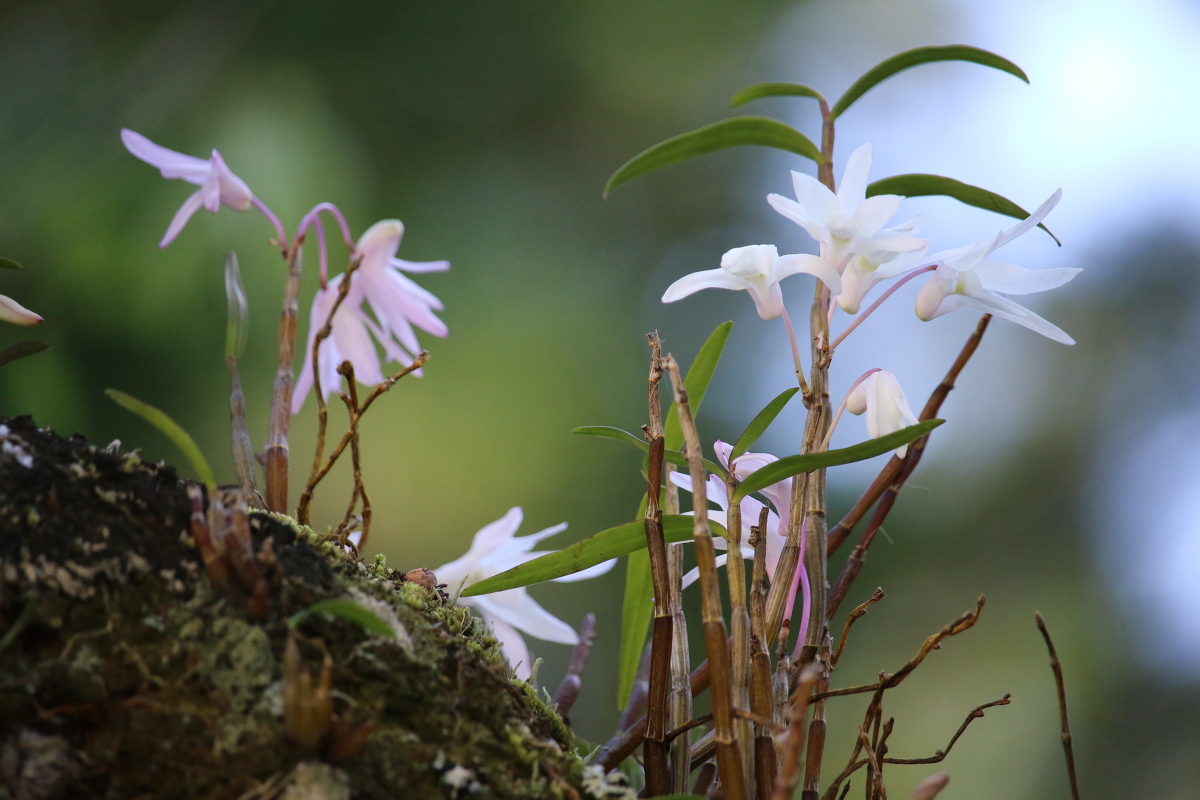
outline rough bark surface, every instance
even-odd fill
[[[267,620],[256,621],[213,589],[190,537],[186,485],[170,466],[149,464],[118,446],[97,449],[78,436],[62,438],[24,418],[0,420],[0,800],[59,798],[454,798],[553,798],[605,796],[625,792],[586,772],[564,723],[530,685],[514,679],[486,625],[463,608],[381,566],[367,566],[285,517],[255,511],[251,524],[256,553],[269,538],[274,556]],[[308,616],[297,629],[304,662],[316,674],[327,651],[333,657],[335,707],[376,725],[361,753],[344,763],[328,764],[306,754],[286,738],[282,717],[281,668],[289,616],[322,599],[353,596],[409,636],[392,639],[372,634],[341,618]]]

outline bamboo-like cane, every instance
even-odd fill
[[[238,367],[238,360],[243,352],[248,332],[248,306],[236,254],[231,251],[227,256],[225,264],[225,279],[228,313],[225,359],[231,380],[230,411],[232,431],[232,447],[236,472],[243,490],[250,496],[257,494],[257,486],[255,477],[253,448],[247,428],[245,402]]]
[[[288,510],[288,473],[289,461],[288,438],[294,382],[293,366],[297,325],[298,303],[302,266],[302,248],[299,239],[293,245],[287,259],[288,271],[280,320],[278,360],[272,398],[268,438],[265,453],[264,475],[267,507],[271,511],[286,514]]]
[[[672,619],[673,641],[671,655],[671,725],[674,730],[692,720],[693,709],[690,674],[690,654],[686,620],[682,605],[682,578],[684,571],[684,544],[668,544],[668,574],[671,593],[669,603]],[[672,792],[686,794],[691,771],[690,736],[681,735],[672,740],[670,751]],[[679,494],[671,479],[672,469],[665,464],[667,471],[664,493],[663,513],[670,515],[679,515]]]
[[[648,695],[646,739],[643,750],[647,798],[671,793],[671,782],[668,760],[669,745],[666,738],[669,727],[670,658],[672,647],[672,619],[666,545],[662,527],[662,512],[659,500],[662,479],[663,457],[665,449],[659,386],[663,370],[660,341],[656,332],[648,335],[652,354],[648,384],[649,423],[644,429],[649,445],[647,480],[647,501],[644,522],[654,593],[654,610]]]
[[[812,666],[802,672],[790,706],[787,723],[788,727],[781,755],[781,767],[778,778],[771,796],[772,800],[790,800],[801,779],[800,759],[804,749],[805,739],[805,722],[809,693],[817,677],[816,670]]]
[[[772,718],[770,657],[765,632],[765,615],[768,584],[766,565],[766,524],[770,510],[764,505],[756,527],[752,528],[752,543],[755,555],[751,586],[750,605],[751,636],[750,641],[750,680],[749,691],[751,711],[760,716]],[[777,765],[772,729],[756,724],[754,746],[755,797],[759,800],[767,800],[774,787]]]
[[[664,362],[674,390],[675,402],[685,441],[693,487],[694,526],[693,536],[700,577],[703,624],[710,671],[718,769],[726,800],[746,800],[744,771],[734,732],[732,705],[732,675],[725,625],[722,610],[712,535],[708,524],[706,487],[707,473],[703,460],[700,441],[690,407],[686,389],[676,361],[669,354]]]
[[[749,687],[750,679],[750,627],[746,601],[745,569],[741,549],[742,539],[741,503],[734,498],[737,487],[735,464],[730,463],[726,481],[727,503],[727,550],[726,573],[731,606],[731,653],[733,686],[732,703],[735,708],[750,709]],[[735,733],[743,765],[755,764],[753,733],[749,721],[739,717],[735,722]],[[755,770],[747,769],[747,795],[755,795]]]
[[[806,765],[801,800],[819,800],[819,784],[827,727],[825,716],[826,699],[822,698],[813,703],[812,719],[809,725]],[[832,645],[825,634],[825,643],[814,665],[816,669],[816,680],[812,687],[815,693],[827,692],[829,685],[829,653]]]

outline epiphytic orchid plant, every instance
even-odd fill
[[[793,96],[817,101],[823,126],[820,147],[783,122],[763,117],[738,116],[668,140],[634,157],[611,177],[604,194],[651,171],[724,148],[753,144],[778,148],[814,162],[817,177],[793,170],[794,198],[770,194],[766,205],[803,229],[818,247],[817,255],[780,255],[776,245],[732,243],[715,268],[680,277],[665,291],[663,302],[678,302],[703,289],[747,290],[763,320],[781,319],[789,340],[798,384],[757,413],[734,445],[716,442],[717,463],[705,459],[695,419],[733,323],[718,325],[685,376],[650,333],[649,414],[643,437],[614,427],[579,427],[578,433],[624,441],[642,450],[646,489],[636,520],[470,585],[462,594],[475,602],[535,583],[583,574],[616,556],[628,554],[618,704],[625,709],[620,728],[594,757],[606,770],[620,767],[644,777],[646,797],[688,792],[707,797],[717,784],[726,800],[787,800],[801,786],[804,800],[844,798],[850,776],[864,768],[867,800],[885,799],[885,765],[941,762],[950,748],[924,760],[889,757],[887,741],[894,722],[883,714],[886,692],[904,680],[939,643],[975,625],[984,601],[928,639],[912,661],[871,685],[830,690],[831,671],[842,656],[850,625],[884,595],[879,590],[851,612],[835,647],[831,626],[899,492],[924,453],[941,406],[995,316],[1070,345],[1068,334],[1007,297],[1044,291],[1066,284],[1079,269],[1033,270],[990,258],[1002,246],[1042,224],[1061,197],[1058,191],[1032,213],[993,192],[942,176],[912,173],[870,182],[872,147],[867,142],[853,150],[838,182],[833,167],[836,121],[865,93],[897,72],[928,62],[965,61],[1000,70],[1028,82],[1020,67],[995,54],[968,46],[922,47],[888,59],[865,74],[832,106],[814,88],[773,82],[750,87],[732,98],[734,107],[764,97]],[[858,377],[840,403],[831,403],[829,377],[839,345],[904,283],[924,279],[914,311],[925,322],[967,306],[985,314],[918,415],[914,413],[896,375],[879,366]],[[1022,221],[982,242],[928,255],[931,242],[918,236],[920,217],[893,223],[906,197],[941,195]],[[872,694],[846,767],[833,776],[823,769],[827,700],[854,693]],[[844,519],[827,528],[826,469],[892,452],[892,456]],[[798,392],[806,409],[797,453],[778,457],[748,451]],[[693,581],[699,584],[706,658],[691,658],[681,594]],[[788,294],[803,288],[801,274],[811,275],[808,341],[802,341],[788,316]],[[830,450],[830,440],[845,411],[865,417],[866,439],[853,447]],[[873,506],[875,512],[831,581],[831,561]],[[949,780],[940,773],[922,782],[913,797],[934,798]],[[694,718],[691,699],[709,690],[713,712]],[[659,388],[666,373],[673,403],[664,417]],[[684,546],[690,542],[697,567],[685,575]],[[989,707],[1009,703],[1008,696],[970,711],[968,723]],[[679,488],[691,494],[691,513],[681,513]],[[730,609],[722,608],[722,570]]]

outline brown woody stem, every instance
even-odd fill
[[[1069,726],[1065,684],[1062,669],[1051,637],[1040,612],[1035,612],[1035,616],[1038,627],[1046,643],[1050,657],[1050,665],[1055,677],[1061,725],[1061,736],[1070,786],[1073,800],[1080,800],[1073,748],[1073,741]]]
[[[287,259],[288,271],[285,286],[285,295],[281,311],[279,335],[279,350],[272,399],[268,438],[265,453],[264,477],[268,510],[279,513],[288,513],[288,474],[289,462],[288,441],[294,380],[293,366],[297,326],[298,304],[302,266],[302,240],[298,239],[293,245]]]

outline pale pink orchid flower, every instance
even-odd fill
[[[0,321],[25,326],[37,324],[43,321],[42,317],[36,313],[26,308],[10,297],[0,295]]]
[[[355,248],[360,265],[351,278],[351,288],[334,318],[330,336],[322,343],[319,358],[321,388],[324,400],[341,384],[336,368],[347,359],[354,365],[356,378],[365,385],[376,385],[384,380],[381,361],[371,337],[383,348],[386,361],[408,366],[420,349],[413,326],[443,338],[448,332],[444,323],[432,313],[444,307],[436,297],[402,274],[401,270],[418,273],[448,270],[449,261],[411,262],[394,257],[405,227],[397,220],[385,220],[374,225],[361,236]],[[305,359],[293,396],[292,413],[298,413],[313,383],[312,352],[317,332],[323,327],[335,303],[344,276],[339,275],[317,292],[312,305]],[[374,319],[365,311],[364,300],[374,314]]]
[[[919,423],[895,374],[885,370],[876,370],[864,377],[847,396],[845,403],[846,410],[855,415],[865,415],[869,438],[877,438]],[[894,451],[901,459],[906,455],[908,445],[902,445]]]
[[[578,644],[578,634],[571,626],[548,612],[521,587],[472,597],[459,598],[458,602],[479,612],[492,627],[504,655],[521,680],[529,679],[532,664],[527,646],[519,631],[543,640],[570,645]],[[523,510],[514,506],[502,518],[485,526],[476,533],[469,549],[463,556],[433,570],[440,584],[445,584],[452,595],[458,595],[467,587],[550,552],[532,550],[537,543],[566,529],[566,522],[529,535],[517,538],[516,533],[523,520]],[[605,574],[615,565],[615,558],[587,569],[556,579],[559,583],[585,580]]]
[[[202,207],[215,214],[222,204],[240,212],[248,211],[257,204],[255,197],[245,182],[231,171],[218,151],[214,149],[208,160],[186,155],[155,144],[141,134],[122,128],[121,133],[122,141],[132,155],[159,169],[164,178],[184,180],[201,187],[186,199],[172,220],[159,246],[163,249],[173,241],[193,215]],[[275,224],[278,231],[283,231],[272,214],[260,205],[264,212]]]
[[[861,146],[850,156],[836,194],[816,179],[801,172],[791,172],[796,200],[777,194],[769,194],[767,201],[777,212],[804,228],[820,245],[820,255],[842,275],[854,255],[888,252],[893,253],[913,252],[926,246],[927,242],[916,237],[903,225],[888,229],[883,226],[895,214],[905,197],[897,195],[878,195],[867,199],[866,192],[872,159],[872,147],[869,143]],[[883,263],[891,259],[879,258],[877,263]]]
[[[937,265],[933,275],[920,291],[915,308],[918,319],[928,321],[965,306],[1014,322],[1055,341],[1069,345],[1076,343],[1067,333],[1043,318],[1005,296],[1036,293],[1056,288],[1070,281],[1082,270],[1077,268],[1059,268],[1032,270],[1011,263],[987,259],[991,253],[1031,230],[1045,218],[1061,199],[1061,189],[1057,191],[1025,220],[985,241],[933,255],[928,260]]]
[[[778,318],[785,311],[779,284],[784,278],[801,273],[814,275],[836,293],[841,291],[842,283],[838,272],[822,258],[808,254],[800,254],[780,256],[775,245],[750,245],[730,250],[723,255],[720,268],[692,273],[674,282],[663,295],[662,302],[667,303],[678,301],[703,289],[712,288],[749,291],[761,318],[768,320]]]
[[[791,479],[767,487],[759,492],[770,501],[775,510],[768,510],[766,549],[767,575],[773,576],[786,539],[786,521],[789,515],[791,492]],[[725,483],[719,476],[710,473],[708,477],[707,498],[718,505],[720,509],[708,509],[708,519],[728,528],[728,497]],[[738,479],[743,480],[752,473],[778,459],[771,454],[747,452],[735,459],[734,470]],[[764,503],[753,497],[745,497],[741,502],[742,530],[742,543],[748,543],[752,527],[757,525]],[[671,483],[690,494],[693,486],[690,475],[673,471],[670,475]],[[728,469],[732,446],[719,440],[713,446],[722,465]],[[698,579],[698,567],[683,576],[683,587],[689,586]],[[724,537],[714,537],[714,546],[727,551],[728,544]],[[742,545],[743,558],[752,559],[754,555],[753,548]],[[717,557],[717,567],[727,563],[727,553]]]

